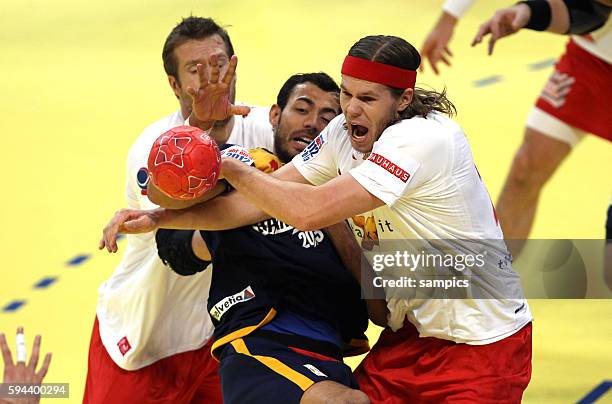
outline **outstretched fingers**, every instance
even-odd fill
[[[14,364],[12,357],[12,354],[9,348],[7,343],[5,334],[1,332],[0,337],[0,350],[1,350],[5,368]]]
[[[218,59],[217,55],[212,54],[214,55],[211,55],[208,61],[208,65],[210,70],[210,74],[208,82],[211,84],[215,84],[219,82],[220,71],[218,63]]]
[[[28,363],[28,367],[34,372],[36,368],[38,365],[40,349],[41,340],[41,336],[37,335],[34,340],[32,351],[30,359]]]
[[[230,113],[233,115],[241,115],[245,118],[250,112],[250,107],[246,106],[236,105],[231,105],[230,108]]]
[[[42,382],[48,371],[52,357],[52,353],[47,353],[45,356],[41,369],[36,373],[36,376],[39,382]]]
[[[233,55],[230,60],[228,68],[222,80],[222,82],[228,85],[230,84],[233,79],[235,75],[238,60],[236,55]]]
[[[490,29],[490,21],[488,21],[480,25],[479,29],[471,44],[472,47],[476,45],[481,43],[485,35],[489,34],[491,32]]]
[[[111,253],[115,253],[118,249],[117,244],[117,238],[121,228],[120,228],[123,223],[128,220],[131,215],[131,211],[128,209],[123,209],[118,211],[106,226],[103,230],[103,235],[102,239],[100,243],[100,249],[106,247],[107,251]]]

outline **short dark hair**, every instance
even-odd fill
[[[409,70],[417,70],[421,62],[421,58],[418,51],[410,43],[403,39],[395,36],[376,35],[362,38],[353,45],[347,55]],[[433,111],[441,112],[450,116],[456,114],[456,108],[446,96],[446,91],[438,92],[431,90],[426,90],[415,87],[413,99],[410,105],[403,111],[399,114],[401,119],[407,119],[417,116],[421,116],[426,117],[427,114]],[[405,89],[401,89],[387,86],[397,98],[403,93]]]
[[[234,49],[227,31],[216,23],[213,19],[192,16],[185,18],[177,25],[174,28],[167,37],[163,47],[162,56],[165,71],[167,75],[175,77],[178,81],[178,69],[177,62],[174,51],[177,47],[190,40],[204,39],[216,34],[221,37],[226,47],[226,51],[229,57],[234,56]]]
[[[305,83],[311,83],[315,85],[325,92],[334,92],[339,94],[340,89],[334,80],[328,75],[322,72],[314,73],[293,74],[283,85],[278,94],[276,103],[281,109],[284,109],[288,102],[290,96],[296,86]]]

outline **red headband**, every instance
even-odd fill
[[[346,56],[342,68],[341,73],[355,78],[377,83],[400,89],[414,88],[417,73],[413,70],[404,69],[393,66],[356,57],[350,56]]]

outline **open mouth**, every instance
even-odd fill
[[[295,137],[292,139],[293,141],[303,145],[304,146],[308,145],[313,139],[312,137],[306,136],[297,136],[299,137]]]
[[[349,127],[351,136],[355,138],[361,138],[365,136],[368,132],[368,128],[364,126],[356,124],[350,124]]]

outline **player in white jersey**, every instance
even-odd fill
[[[125,254],[110,278],[101,285],[98,292],[97,316],[91,338],[84,402],[93,403],[197,402],[218,403],[222,402],[216,363],[210,354],[210,339],[214,328],[206,309],[211,271],[205,271],[190,278],[179,276],[164,266],[158,255],[154,233],[128,236]],[[173,29],[165,43],[163,57],[168,79],[181,107],[178,111],[148,126],[129,150],[127,165],[126,198],[130,207],[143,209],[157,207],[147,198],[147,159],[152,145],[159,135],[174,127],[183,125],[191,109],[191,101],[185,89],[196,81],[195,64],[205,62],[214,54],[221,69],[225,70],[234,51],[227,32],[210,19],[191,17],[185,19]],[[219,143],[231,142],[251,147],[273,148],[273,131],[268,119],[269,108],[253,108],[247,117],[237,116],[218,123],[211,134]],[[232,101],[235,93],[233,81],[230,96]]]
[[[565,53],[558,62],[528,118],[523,142],[516,154],[497,205],[498,214],[506,237],[510,239],[527,239],[532,226],[541,190],[576,144],[589,132],[612,142],[612,115],[609,110],[608,94],[612,93],[612,20],[608,19],[612,2],[607,0],[569,1],[565,0],[522,1],[513,6],[499,11],[489,20],[482,25],[472,45],[479,43],[485,34],[492,33],[489,45],[489,55],[498,39],[526,28],[563,34],[572,34]],[[447,61],[447,50],[456,22],[475,0],[446,0],[441,17],[423,45],[425,54],[437,73],[435,66],[438,61]],[[515,253],[519,253],[522,243],[517,243]]]
[[[383,238],[408,243],[413,240],[451,253],[453,257],[471,253],[483,255],[482,272],[471,279],[475,282],[466,299],[424,297],[417,299],[395,294],[400,288],[388,290],[388,326],[377,343],[356,372],[360,387],[373,402],[396,403],[451,400],[470,402],[519,402],[531,376],[531,314],[520,287],[518,276],[513,270],[491,202],[474,164],[469,146],[460,127],[442,114],[453,114],[454,108],[443,94],[414,88],[420,56],[412,46],[399,37],[372,36],[361,39],[350,50],[342,68],[341,103],[343,115],[337,118],[298,156],[274,175],[264,175],[228,159],[222,163],[222,174],[239,192],[220,201],[216,200],[179,213],[163,209],[146,212],[132,212],[120,218],[105,235],[105,243],[112,243],[117,230],[131,232],[158,226],[167,227],[224,228],[229,220],[221,218],[222,206],[240,212],[244,224],[260,220],[265,213],[304,231],[330,225],[343,219],[364,215],[363,224],[374,223],[366,232],[373,242]],[[206,130],[212,111],[225,109],[209,107],[224,101],[212,98],[193,109],[193,122]],[[213,78],[205,85],[215,85]]]

